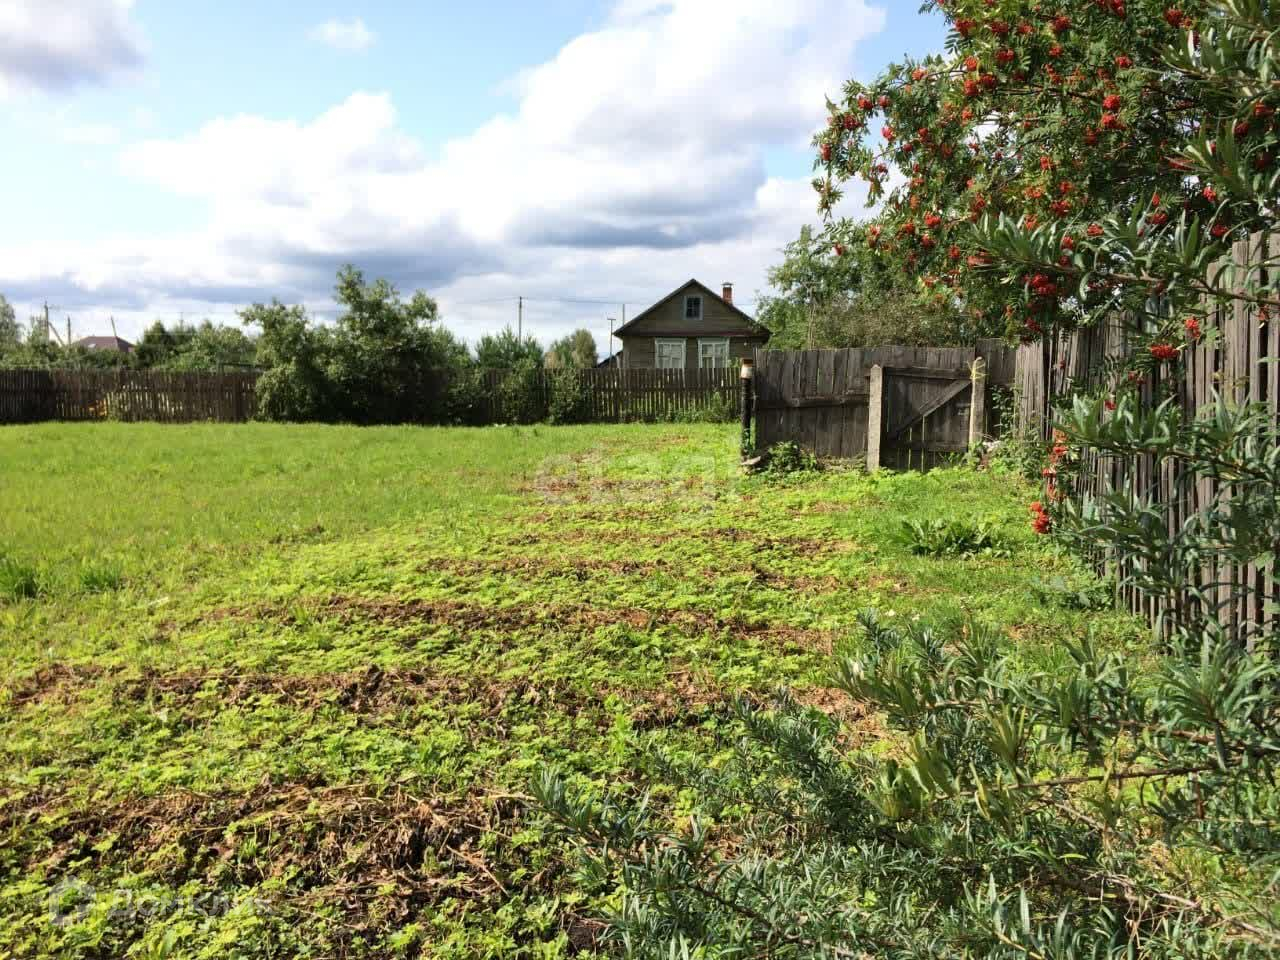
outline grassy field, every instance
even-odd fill
[[[731,427],[359,429],[254,425],[171,427],[100,424],[0,428],[0,551],[27,586],[0,596],[0,649],[8,666],[0,683],[0,957],[163,957],[309,956],[556,957],[591,948],[593,891],[579,889],[525,795],[531,774],[548,763],[598,785],[636,778],[655,744],[716,760],[732,696],[793,683],[806,703],[834,712],[852,708],[823,682],[828,656],[848,642],[859,609],[905,618],[967,614],[1009,626],[1034,658],[1055,658],[1058,637],[1090,626],[1119,643],[1133,636],[1129,621],[1059,605],[1033,587],[1046,575],[1076,576],[1070,563],[1033,540],[1025,521],[1029,492],[1012,478],[957,469],[923,476],[830,472],[784,481],[739,476]],[[969,559],[914,557],[900,535],[903,519],[989,521],[1006,550]],[[875,717],[858,726],[874,742]]]

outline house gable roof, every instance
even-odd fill
[[[695,279],[691,279],[614,331],[614,336],[620,337],[634,334],[635,328],[651,315],[679,296],[683,295],[692,288],[702,294],[718,301],[739,317],[750,330],[752,334],[768,338],[769,331],[755,322],[753,318],[702,283]]]
[[[116,336],[89,336],[76,341],[73,346],[81,347],[90,350],[109,350],[127,353],[133,349],[134,345]]]

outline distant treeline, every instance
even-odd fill
[[[406,299],[385,279],[367,283],[361,271],[349,266],[338,273],[335,298],[344,311],[334,325],[318,324],[303,307],[279,303],[257,304],[239,313],[244,329],[210,323],[172,326],[154,322],[128,353],[64,345],[48,337],[42,321],[35,318],[24,331],[4,297],[0,297],[0,368],[77,369],[121,368],[201,372],[254,369],[264,372],[257,386],[258,415],[266,419],[385,423],[403,420],[404,400],[432,371],[444,374],[459,392],[482,381],[472,373],[500,369],[516,372],[592,368],[599,362],[595,342],[588,330],[578,330],[545,349],[532,337],[520,337],[510,329],[482,337],[473,349],[443,325],[436,301],[420,291]],[[459,394],[450,403],[465,411],[469,398]]]

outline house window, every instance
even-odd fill
[[[724,338],[716,339],[699,339],[698,343],[700,368],[728,368],[730,364],[729,339]]]
[[[683,369],[685,365],[685,357],[686,341],[682,339],[656,339],[655,344],[655,365],[657,369]]]
[[[685,318],[689,320],[702,320],[702,296],[687,296],[685,299]]]

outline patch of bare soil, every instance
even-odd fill
[[[193,880],[212,890],[256,886],[272,880],[283,884],[283,892],[268,902],[268,909],[304,908],[313,903],[338,906],[354,930],[374,908],[382,920],[401,920],[446,898],[480,899],[508,892],[501,864],[510,833],[523,815],[523,797],[477,791],[461,796],[434,796],[404,787],[338,786],[301,782],[263,785],[244,793],[182,791],[155,797],[133,797],[89,805],[54,796],[10,808],[0,807],[0,827],[27,835],[40,833],[44,842],[25,866],[53,876],[70,865],[96,869],[109,864],[143,870],[176,886]]]
[[[854,505],[846,502],[820,501],[793,508],[788,512],[795,516],[824,515],[842,515],[852,512]]]
[[[31,675],[18,679],[16,683],[8,688],[9,697],[8,704],[14,707],[21,707],[31,703],[52,701],[69,703],[77,699],[79,690],[96,680],[103,672],[101,668],[91,664],[77,665],[52,664],[38,669]]]
[[[417,670],[384,670],[375,666],[363,671],[304,675],[271,673],[147,673],[114,682],[111,694],[119,700],[139,702],[162,698],[168,707],[182,710],[208,701],[224,708],[268,698],[303,710],[335,705],[353,713],[385,713],[422,703],[451,704],[482,703],[487,713],[496,715],[513,706],[524,705],[578,712],[615,694],[635,707],[635,718],[655,726],[679,722],[681,713],[721,703],[727,695],[704,679],[696,680],[685,673],[672,674],[669,687],[654,690],[608,684],[591,691],[568,683],[546,683],[535,680],[505,680],[488,677],[462,677]]]
[[[757,564],[751,564],[747,571],[755,583],[766,588],[782,590],[794,590],[809,594],[823,594],[837,592],[843,585],[839,578],[832,576],[817,577],[795,576],[764,568]]]
[[[679,481],[661,478],[641,479],[618,479],[585,474],[572,474],[543,477],[520,488],[518,492],[546,503],[557,505],[611,503],[621,507],[637,503],[654,503],[667,500],[673,496],[686,496],[700,491],[703,485],[701,478],[692,477]]]
[[[417,568],[419,573],[446,572],[464,577],[485,576],[495,574],[525,578],[556,578],[569,577],[582,581],[602,575],[619,576],[648,576],[660,572],[671,572],[673,565],[664,560],[648,561],[597,561],[584,558],[547,558],[523,555],[506,555],[489,557],[469,557],[447,556],[435,557]]]
[[[687,671],[672,672],[663,687],[645,688],[622,684],[602,684],[592,688],[566,682],[474,676],[466,677],[415,669],[384,669],[374,666],[362,671],[312,674],[186,671],[171,673],[149,670],[133,676],[108,676],[105,671],[83,671],[66,683],[47,687],[23,700],[28,704],[56,694],[61,702],[71,704],[93,686],[103,685],[115,703],[158,703],[195,723],[202,714],[269,701],[308,711],[335,707],[352,714],[385,717],[418,705],[455,706],[480,704],[486,716],[499,717],[510,710],[529,707],[587,716],[613,695],[630,705],[632,721],[643,729],[701,721],[708,709],[717,709],[728,702],[728,693],[704,675],[696,678]],[[598,710],[601,729],[612,723],[610,717]]]
[[[753,531],[730,528],[661,531],[602,528],[572,528],[559,530],[545,530],[514,535],[501,542],[502,547],[524,547],[552,543],[640,543],[649,546],[658,546],[681,541],[695,541],[714,544],[740,543],[750,545],[753,553],[775,552],[786,556],[803,558],[828,557],[848,552],[857,546],[851,542],[796,536],[760,535]]]
[[[795,627],[787,624],[753,621],[738,617],[725,617],[702,610],[650,610],[642,608],[614,608],[566,604],[546,604],[498,607],[474,605],[452,600],[405,601],[393,598],[331,597],[318,612],[345,622],[372,620],[393,623],[425,623],[465,630],[494,630],[511,632],[544,629],[560,633],[571,631],[587,633],[603,628],[619,625],[642,632],[663,628],[675,628],[690,632],[704,632],[742,637],[770,638],[801,649],[830,649],[833,636],[831,631]]]
[[[798,703],[824,713],[839,724],[841,745],[850,748],[858,748],[869,742],[883,740],[887,735],[882,716],[840,689],[829,687],[807,687],[792,689],[792,695]]]
[[[832,593],[849,586],[834,576],[797,576],[766,568],[755,562],[741,567],[695,568],[661,559],[648,561],[628,560],[602,560],[580,557],[564,557],[546,558],[528,555],[501,555],[488,557],[441,556],[432,558],[417,568],[417,572],[427,574],[443,572],[467,578],[497,575],[518,577],[524,580],[573,579],[583,583],[592,579],[624,577],[643,578],[659,574],[678,574],[682,577],[696,576],[709,581],[728,576],[743,575],[758,585],[770,589],[818,594]]]

